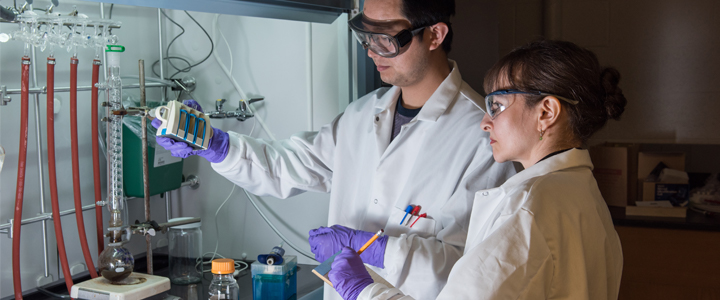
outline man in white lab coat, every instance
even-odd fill
[[[228,133],[215,129],[209,151],[190,152],[182,143],[161,139],[157,142],[181,156],[197,154],[207,158],[218,173],[254,194],[285,198],[307,191],[330,192],[329,225],[337,224],[364,232],[374,232],[384,227],[388,238],[376,243],[366,252],[373,254],[377,272],[398,288],[418,298],[434,298],[442,288],[453,265],[463,253],[474,191],[496,187],[515,173],[513,165],[494,163],[487,134],[478,126],[485,112],[481,109],[483,98],[463,81],[456,63],[447,59],[452,37],[449,19],[454,13],[454,1],[441,0],[423,1],[383,0],[367,0],[363,11],[351,21],[350,25],[359,41],[369,50],[368,54],[374,61],[383,81],[392,84],[392,88],[381,88],[351,103],[344,112],[317,132],[302,132],[282,141],[265,141],[232,132]],[[400,223],[408,205],[421,206],[420,214],[425,213],[427,218],[413,218],[414,225]],[[333,288],[325,288],[325,299],[340,298]],[[325,235],[332,239],[334,232]]]

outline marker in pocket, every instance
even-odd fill
[[[419,213],[421,209],[421,207],[422,206],[418,205],[414,207],[410,214],[411,214],[410,218],[408,218],[408,222],[404,225],[407,226],[409,224],[413,216],[418,216]]]
[[[400,223],[401,226],[403,224],[405,219],[409,213],[413,210],[413,205],[408,205],[406,209],[405,210],[405,214],[403,218]]]
[[[425,218],[427,217],[427,213],[422,213],[424,214],[419,215],[417,219],[410,225],[410,228],[412,228],[417,221],[421,218]]]

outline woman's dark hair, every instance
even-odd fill
[[[595,54],[570,42],[560,41],[540,40],[515,49],[494,65],[488,72],[484,81],[485,92],[490,93],[494,89],[516,89],[524,91],[539,91],[579,101],[576,105],[560,101],[569,114],[569,123],[575,135],[583,144],[597,131],[605,125],[608,119],[619,119],[624,110],[627,101],[618,85],[621,75],[614,67],[601,68]],[[526,96],[527,107],[534,107],[545,96]]]
[[[402,11],[405,16],[411,23],[413,28],[418,28],[424,26],[430,26],[442,22],[448,25],[448,32],[442,44],[443,50],[447,53],[451,52],[451,47],[453,36],[453,32],[450,20],[451,16],[455,15],[455,0],[402,0]],[[422,34],[418,36],[422,39]]]

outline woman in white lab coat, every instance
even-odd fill
[[[608,119],[619,119],[627,102],[618,86],[619,72],[612,68],[601,68],[594,53],[568,42],[540,41],[516,49],[498,62],[488,73],[485,79],[487,113],[480,126],[490,134],[494,157],[497,162],[514,161],[522,163],[525,169],[497,188],[482,190],[476,193],[463,257],[452,268],[446,285],[437,299],[617,299],[622,267],[622,253],[619,239],[613,226],[609,212],[592,174],[592,165],[588,151],[580,148],[592,134],[604,126]],[[365,270],[359,256],[349,247],[336,257],[329,275],[336,289],[346,299],[411,299],[408,293],[373,281]]]

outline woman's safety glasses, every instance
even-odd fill
[[[489,93],[485,98],[486,112],[492,121],[502,112],[512,105],[515,101],[515,97],[512,97],[513,94],[523,94],[547,96],[553,96],[572,105],[576,105],[579,101],[570,99],[556,95],[538,91],[524,91],[513,89],[502,89],[504,90],[499,90]]]
[[[406,29],[411,24],[406,20],[399,20],[381,21],[369,19],[362,12],[351,19],[348,23],[355,37],[365,49],[372,51],[381,57],[391,58],[400,54],[403,47],[411,43],[413,37],[421,32],[426,27],[421,27],[414,29]],[[394,35],[383,32],[399,32]]]

